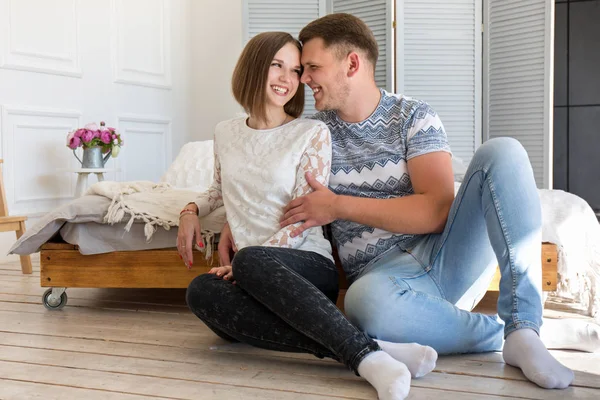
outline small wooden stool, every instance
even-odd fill
[[[25,221],[28,219],[24,216],[8,216],[8,211],[4,185],[2,169],[3,160],[0,158],[0,190],[1,194],[0,199],[0,232],[15,231],[17,239],[21,237],[25,233],[26,229]],[[32,265],[30,255],[25,255],[20,257],[21,267],[23,274],[32,274]]]

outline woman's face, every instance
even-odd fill
[[[270,65],[267,81],[267,103],[273,106],[282,107],[291,100],[296,93],[299,85],[301,72],[300,56],[300,52],[296,46],[292,43],[286,43],[276,54]]]

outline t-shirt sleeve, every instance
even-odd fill
[[[407,161],[414,157],[429,153],[441,151],[451,153],[446,133],[443,125],[437,113],[426,103],[419,103],[416,109],[407,122],[406,128],[407,134]]]

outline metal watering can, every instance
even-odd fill
[[[81,164],[81,168],[103,168],[110,157],[112,153],[112,148],[103,158],[102,152],[102,148],[99,146],[93,146],[95,147],[85,148],[84,147],[82,160],[78,157],[75,150],[73,150],[74,155]]]

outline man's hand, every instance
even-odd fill
[[[238,250],[235,245],[231,230],[228,223],[226,223],[221,231],[218,245],[218,249],[220,264],[222,266],[231,266],[231,260],[233,256]]]
[[[300,221],[305,222],[293,231],[290,236],[295,237],[301,234],[307,229],[316,226],[320,226],[328,224],[337,219],[335,209],[337,196],[326,187],[320,184],[308,171],[305,175],[307,183],[313,188],[314,192],[291,201],[284,209],[284,214],[281,220],[280,225],[282,228]]]

